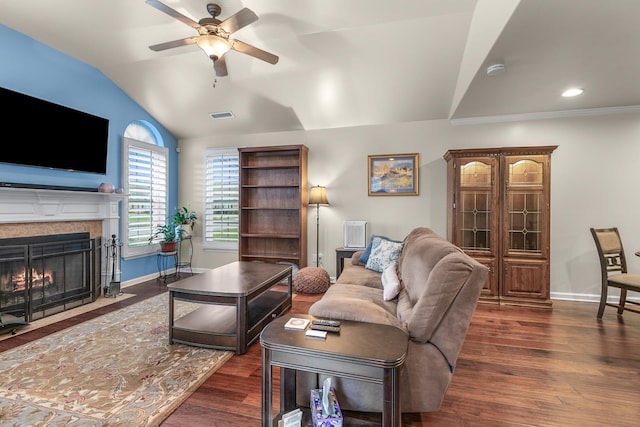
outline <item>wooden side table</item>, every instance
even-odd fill
[[[336,280],[340,275],[344,267],[344,258],[351,258],[354,253],[364,249],[358,248],[348,248],[340,247],[336,249]]]
[[[285,315],[274,320],[262,330],[260,337],[262,348],[262,427],[273,427],[284,413],[296,407],[296,371],[301,370],[381,384],[383,388],[382,423],[383,427],[401,427],[400,391],[400,373],[405,361],[408,347],[408,336],[404,331],[392,326],[364,322],[342,321],[340,334],[328,334],[327,339],[317,339],[305,337],[305,332],[285,329],[284,324],[293,316]],[[273,367],[280,367],[280,412],[274,420],[272,412]],[[315,319],[312,315],[296,314],[292,317]],[[306,419],[310,418],[309,408],[302,408]]]

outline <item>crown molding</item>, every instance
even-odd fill
[[[527,113],[502,115],[473,117],[454,119],[448,120],[452,125],[457,126],[486,124],[525,121],[554,119],[593,116],[612,115],[617,114],[636,113],[640,113],[640,105],[634,105],[632,106],[593,108],[589,109],[565,110],[546,112]]]

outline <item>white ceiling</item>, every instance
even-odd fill
[[[139,0],[5,0],[0,2],[0,23],[98,68],[178,138],[196,138],[219,133],[246,133],[319,129],[441,119],[465,122],[515,118],[521,119],[567,114],[606,113],[636,110],[640,104],[640,43],[640,0],[403,0],[208,0],[222,6],[221,20],[248,6],[260,19],[231,36],[279,56],[276,66],[232,50],[225,55],[229,76],[216,79],[210,59],[194,44],[156,53],[147,48],[151,45],[197,35],[195,30]],[[196,21],[208,15],[205,0],[163,0],[165,4]],[[586,88],[582,97],[562,98],[560,92],[571,85]],[[499,62],[506,64],[506,73],[491,77],[486,75],[486,66]],[[209,112],[233,111],[234,119],[211,120]]]

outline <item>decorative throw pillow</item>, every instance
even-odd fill
[[[389,266],[385,268],[382,274],[381,279],[383,287],[383,300],[388,301],[394,299],[399,293],[401,288],[401,284],[396,272],[397,262],[392,262]]]
[[[397,242],[397,241],[392,240],[384,236],[378,235],[372,235],[370,239],[370,243],[362,254],[360,258],[360,262],[364,264],[366,264],[368,260],[371,253],[374,241],[377,238],[379,238],[392,241]]]
[[[371,254],[366,264],[365,268],[382,273],[387,266],[398,260],[402,247],[402,243],[388,240],[377,237],[373,242]]]

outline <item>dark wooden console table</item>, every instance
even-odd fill
[[[385,427],[401,427],[400,392],[400,372],[405,360],[408,346],[408,335],[394,326],[360,322],[342,321],[340,334],[329,333],[326,339],[307,338],[304,331],[285,330],[284,325],[292,316],[288,315],[276,319],[264,328],[260,336],[262,348],[262,427],[271,427],[276,425],[282,414],[296,407],[296,370],[306,371],[382,384],[383,388],[383,400],[382,422]],[[280,412],[274,420],[272,413],[272,390],[273,386],[272,367],[280,367]],[[295,314],[294,317],[315,318],[309,315]],[[306,409],[302,412],[310,412]]]
[[[355,252],[365,250],[361,248],[350,248],[340,247],[335,249],[336,255],[336,280],[340,275],[344,267],[344,258],[351,258]]]
[[[274,318],[291,308],[292,298],[292,266],[262,262],[237,261],[198,275],[192,276],[167,285],[169,292],[169,340],[171,344],[180,343],[210,348],[233,350],[238,354],[246,353],[248,345],[257,339],[262,329]],[[175,319],[174,312],[175,300],[201,304],[198,308],[179,319]],[[273,287],[287,278],[287,291],[273,290]]]

